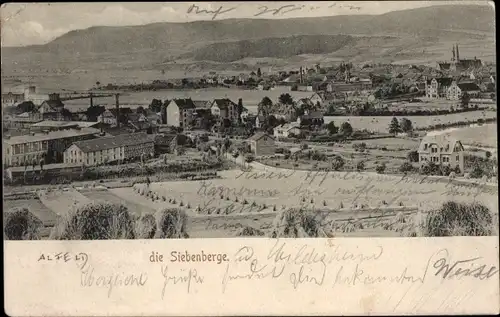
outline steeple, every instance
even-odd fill
[[[454,62],[456,60],[455,47],[456,46],[452,46],[452,61]]]
[[[456,44],[456,57],[457,61],[460,61],[459,52],[458,44]]]

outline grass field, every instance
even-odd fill
[[[462,121],[468,121],[481,119],[496,118],[496,112],[492,111],[471,111],[473,112],[459,113],[446,115],[428,116],[416,116],[406,117],[413,122],[412,123],[414,128],[425,128],[433,125],[442,124],[447,124]],[[389,125],[393,117],[389,116],[364,117],[358,116],[327,116],[324,118],[325,124],[334,121],[336,126],[340,126],[344,122],[349,122],[355,130],[366,129],[373,132],[387,133]],[[400,119],[405,116],[396,118]]]
[[[461,140],[463,144],[468,145],[473,145],[489,147],[497,147],[497,123],[493,124],[485,124],[481,126],[477,125],[463,128],[451,128],[442,132],[460,140]]]

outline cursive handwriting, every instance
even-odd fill
[[[215,20],[217,16],[222,15],[220,14],[226,13],[232,11],[236,9],[235,7],[232,7],[228,9],[223,10],[223,6],[219,6],[219,8],[215,10],[211,10],[201,9],[197,5],[193,4],[188,8],[187,13],[189,14],[193,12],[195,13],[193,14],[213,14],[212,19],[213,20]]]
[[[166,288],[168,284],[185,284],[187,287],[187,293],[190,293],[192,284],[204,284],[204,277],[199,275],[196,269],[190,269],[186,271],[185,269],[181,269],[181,272],[175,275],[169,275],[169,270],[168,266],[162,266],[161,269],[162,276],[164,277],[164,283],[161,298],[164,299]]]
[[[205,196],[222,196],[228,198],[228,196],[240,197],[249,196],[255,196],[268,198],[269,197],[275,197],[281,193],[276,189],[268,189],[270,190],[262,189],[250,189],[246,187],[242,186],[238,188],[228,187],[221,185],[214,185],[213,182],[205,181],[201,181],[197,194]]]
[[[127,273],[123,272],[119,273],[113,273],[109,275],[96,275],[95,270],[91,264],[87,263],[85,267],[81,272],[81,286],[86,287],[90,287],[94,286],[107,288],[108,290],[107,296],[110,297],[113,290],[117,287],[130,287],[134,286],[139,287],[143,287],[146,283],[148,279],[147,273],[143,272],[139,274]]]
[[[303,9],[306,5],[299,6],[291,4],[290,5],[286,5],[276,8],[270,8],[267,6],[262,6],[258,8],[259,12],[253,15],[255,16],[259,16],[270,13],[275,16],[279,14],[283,15],[290,12]]]
[[[476,262],[482,258],[478,257],[464,260],[460,260],[452,262],[443,257],[434,262],[433,267],[436,269],[435,276],[440,276],[444,279],[450,279],[455,278],[460,279],[464,277],[471,277],[476,278],[481,280],[488,279],[497,274],[499,271],[497,267],[493,266],[488,267],[486,264],[479,264]]]

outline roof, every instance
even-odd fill
[[[214,99],[214,103],[221,109],[226,109],[231,105],[237,105],[229,99],[227,98],[223,98],[225,99]]]
[[[450,86],[452,84],[453,80],[453,78],[435,78],[439,85],[446,86]],[[433,79],[429,79],[428,82],[429,85]]]
[[[209,107],[209,103],[208,101],[198,100],[194,100],[192,101],[195,106],[196,109],[204,109]]]
[[[258,132],[252,136],[248,138],[248,140],[255,141],[259,140],[260,139],[265,136],[266,136],[274,140],[274,138],[268,134],[263,132]]]
[[[478,85],[474,83],[468,82],[470,83],[460,83],[457,85],[460,89],[462,91],[479,91],[480,89]]]
[[[461,146],[461,144],[459,140],[450,136],[449,134],[443,134],[439,135],[433,135],[429,136],[429,135],[425,136],[422,140],[419,147],[418,152],[429,152],[429,150],[425,149],[425,144],[429,145],[432,144],[436,144],[438,147],[444,149],[440,153],[448,154],[452,153],[456,143],[459,142]]]
[[[24,135],[12,137],[8,139],[4,139],[4,142],[11,145],[14,144],[23,144],[32,142],[45,141],[57,139],[69,138],[74,137],[88,135],[96,134],[100,132],[100,129],[88,128],[81,129],[74,129],[54,131],[46,133],[41,133],[33,135]]]
[[[64,102],[63,104],[61,100],[45,100],[44,103],[47,103],[49,106],[50,107],[54,109],[57,108],[64,107]]]
[[[323,113],[320,111],[312,111],[305,115],[303,115],[302,114],[301,119],[320,119],[324,117]]]
[[[192,99],[188,98],[189,99],[173,99],[168,105],[172,104],[171,103],[171,102],[175,102],[177,106],[181,109],[192,109],[196,108],[195,104],[193,103]]]
[[[143,133],[133,133],[131,134],[122,134],[117,136],[111,137],[104,137],[90,140],[74,142],[73,144],[86,153],[98,151],[103,150],[111,149],[124,146],[129,146],[142,144],[150,142],[154,142],[154,135]]]
[[[294,122],[290,123],[286,123],[280,126],[276,127],[277,129],[286,130],[284,131],[289,131],[290,129],[299,128],[300,128],[300,125],[298,123]]]

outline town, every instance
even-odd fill
[[[207,71],[196,77],[170,78],[165,70],[158,70],[156,79],[148,81],[99,81],[78,90],[42,87],[28,80],[16,82],[2,92],[3,154],[5,205],[38,223],[35,236],[45,239],[96,239],[94,231],[74,233],[62,219],[91,220],[78,218],[82,210],[97,210],[101,213],[132,218],[118,234],[120,238],[171,238],[249,236],[292,237],[375,236],[411,236],[454,235],[441,228],[421,229],[426,220],[411,220],[416,216],[425,219],[436,210],[470,210],[469,191],[474,191],[476,200],[497,219],[498,209],[494,196],[498,189],[498,156],[496,144],[496,64],[460,52],[460,42],[450,45],[448,61],[436,60],[432,64],[354,62],[348,59],[336,62],[304,64],[296,68],[278,69],[259,67],[238,74],[222,71]],[[320,218],[307,229],[308,218],[301,215],[303,209],[317,211]],[[24,239],[32,233],[11,233],[9,239]],[[183,224],[175,230],[164,224],[177,221]],[[312,173],[319,173],[316,181],[307,180]],[[283,225],[293,218],[301,224]],[[442,196],[440,192],[452,193],[453,197]],[[483,235],[493,234],[488,226]],[[478,232],[476,226],[465,233]]]

